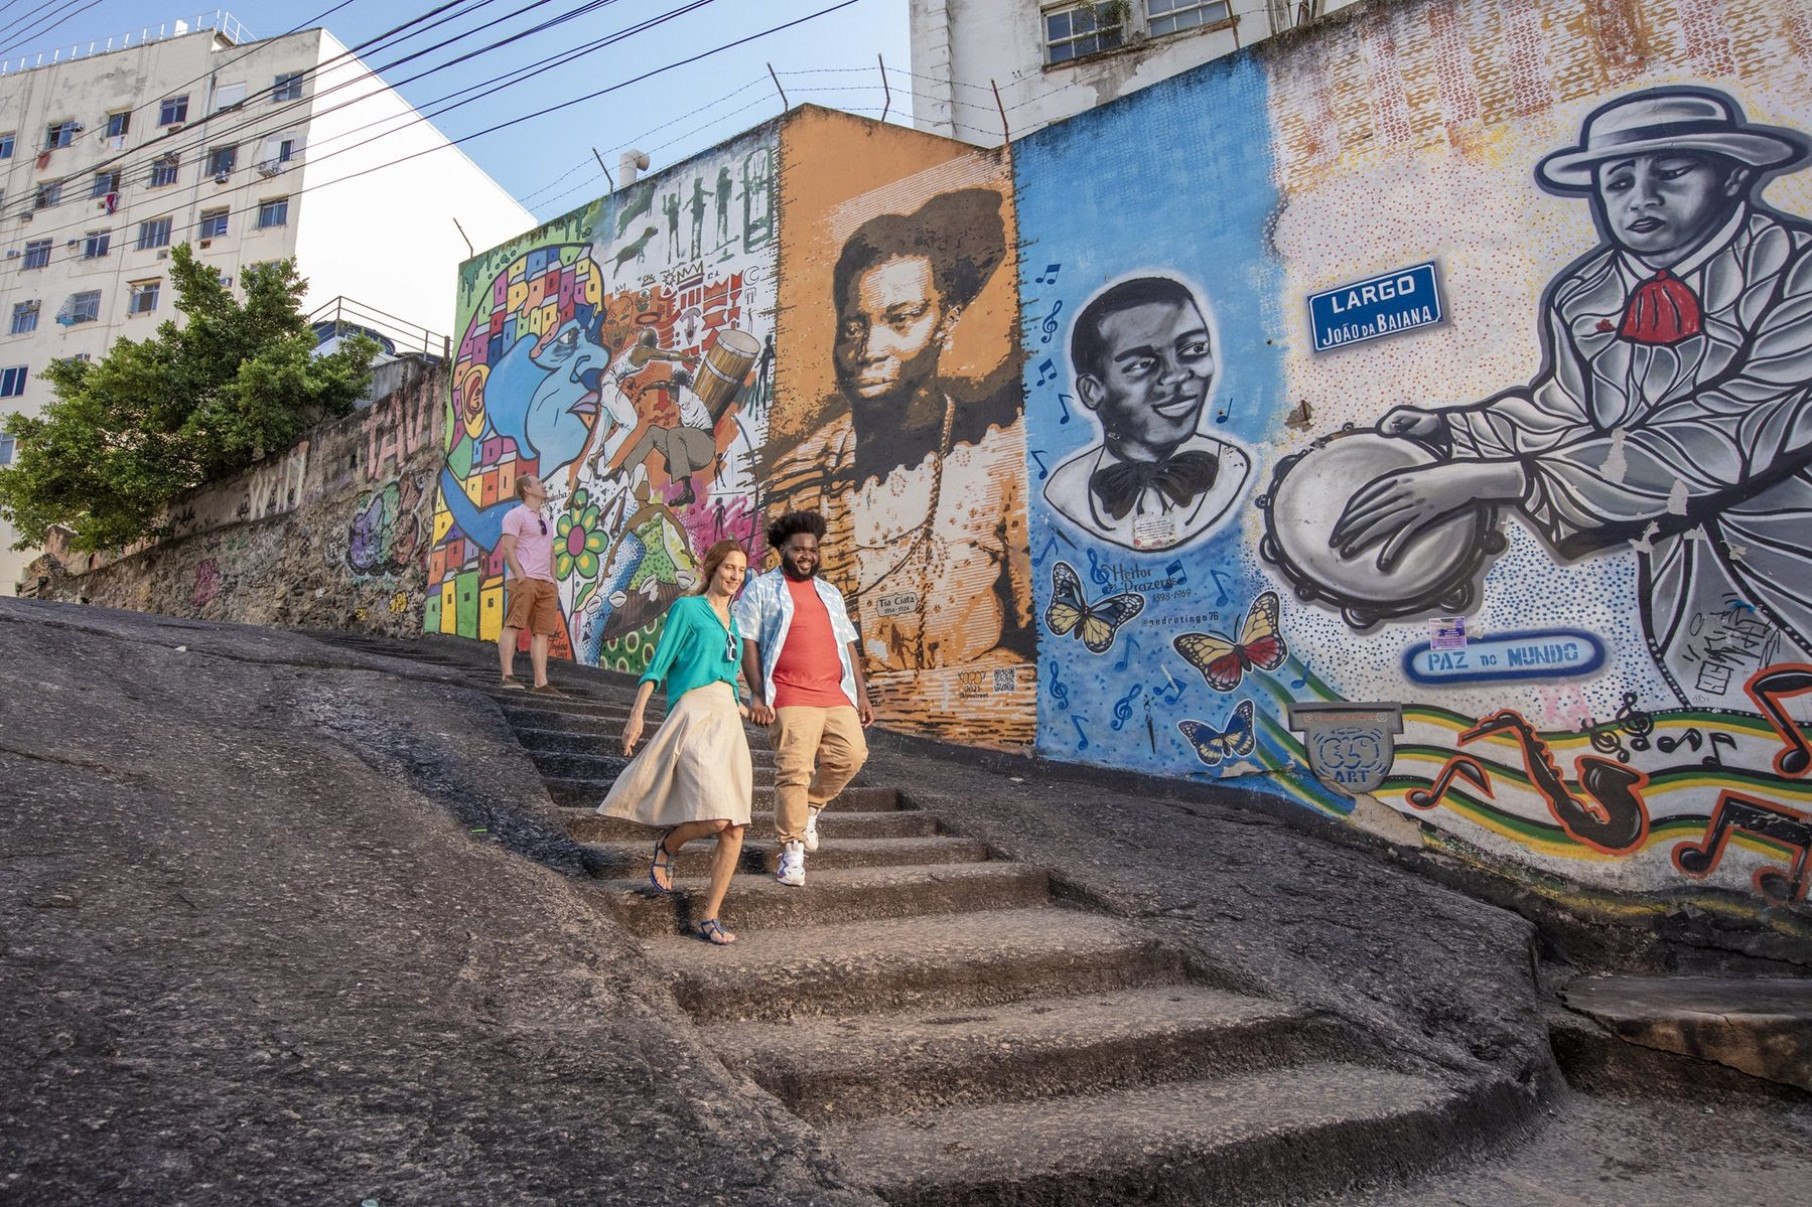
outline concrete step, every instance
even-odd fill
[[[606,783],[613,782],[628,764],[629,758],[611,752],[601,741],[589,753],[529,751],[531,759],[545,779],[569,779],[600,780]],[[774,785],[774,770],[771,762],[753,765],[753,785],[770,788]]]
[[[1353,1044],[1337,1021],[1279,1003],[1192,985],[1169,985],[1053,999],[1043,998],[991,1008],[719,1025],[707,1031],[707,1044],[811,1123],[846,1122],[985,1104],[1089,1094],[1246,1072],[1348,1053]]]
[[[1062,908],[1031,908],[832,924],[801,930],[744,930],[735,944],[720,948],[692,938],[670,936],[647,942],[649,958],[668,975],[680,1005],[701,1023],[850,1015],[874,1011],[992,1007],[1040,996],[1104,992],[1138,986],[1180,983],[1184,977],[1183,957],[1151,936],[1112,919]],[[735,895],[726,902],[726,921],[736,930]]]
[[[1205,1204],[1305,1199],[1371,1176],[1421,1168],[1452,1144],[1451,1117],[1457,1098],[1434,1081],[1350,1064],[1323,1062],[1230,1077],[1065,1099],[981,1106],[926,1115],[824,1126],[826,1145],[846,1171],[895,1207],[1003,1204],[1091,1207],[1111,1203]]]
[[[951,837],[922,837],[918,838],[844,839],[822,845],[820,850],[807,856],[810,872],[869,867],[895,867],[984,862],[988,857],[986,845],[977,840]],[[643,880],[654,848],[652,835],[646,841],[587,843],[587,848],[599,857],[603,870],[601,874],[609,878]],[[744,840],[739,867],[745,872],[756,875],[776,871],[780,852],[770,830],[758,837]],[[715,852],[715,840],[688,842],[679,853],[676,872],[681,882],[708,877],[710,864]],[[733,895],[743,888],[739,882],[730,889]]]
[[[1722,1064],[1753,1076],[1812,1091],[1812,979],[1607,976],[1582,978],[1571,983],[1561,994],[1567,1007],[1593,1019],[1630,1043]]]
[[[616,777],[605,778],[583,778],[557,777],[545,778],[546,788],[556,804],[568,807],[595,807],[603,801]],[[899,809],[903,807],[897,790],[889,787],[872,787],[852,785],[826,806],[828,810],[878,811]],[[752,796],[752,804],[756,811],[772,811],[775,801],[773,786],[756,783]]]
[[[589,731],[576,731],[556,729],[515,729],[516,736],[521,745],[532,752],[589,754],[612,754],[620,750],[620,723],[612,733],[600,734]],[[765,745],[758,746],[751,744],[751,758],[756,769],[773,767],[773,751]]]
[[[895,867],[869,867],[820,870],[808,856],[806,886],[790,888],[763,874],[739,878],[732,886],[722,909],[726,925],[736,932],[817,926],[823,924],[1038,906],[1049,899],[1049,878],[1045,869],[1021,863],[995,862]],[[633,879],[606,881],[599,888],[610,895],[614,911],[627,930],[640,936],[664,936],[686,931],[702,920],[695,903],[702,900],[708,883],[702,878],[680,878],[671,896],[648,893],[646,877],[638,872]]]
[[[629,704],[578,696],[553,697],[523,690],[504,690],[493,686],[486,689],[500,704],[509,716],[521,713],[548,713],[566,720],[583,719],[615,719],[619,728],[631,709]],[[651,705],[643,715],[651,721],[655,718],[655,710]]]
[[[844,839],[890,839],[931,837],[939,833],[939,824],[935,815],[915,810],[900,809],[888,811],[868,812],[838,811],[819,820],[826,852]],[[651,849],[656,831],[637,823],[601,816],[592,808],[566,808],[566,827],[570,836],[581,843],[639,843]],[[749,829],[750,841],[771,836],[776,825],[772,810],[753,813]]]

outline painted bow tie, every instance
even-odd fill
[[[1090,489],[1104,510],[1115,520],[1123,519],[1132,509],[1145,488],[1155,487],[1172,505],[1184,505],[1212,486],[1218,473],[1218,457],[1206,452],[1190,450],[1155,462],[1125,461],[1098,469],[1090,478]]]
[[[1702,331],[1702,311],[1699,300],[1689,286],[1665,270],[1659,270],[1655,275],[1638,286],[1629,300],[1619,332],[1622,338],[1636,343],[1666,345],[1677,343]]]

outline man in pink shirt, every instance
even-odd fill
[[[518,505],[505,515],[501,545],[510,581],[506,581],[507,614],[498,640],[503,688],[520,689],[524,686],[512,676],[519,631],[527,627],[531,631],[530,651],[535,691],[553,695],[563,695],[547,682],[547,662],[550,639],[563,626],[553,569],[553,534],[543,512],[547,500],[545,490],[538,478],[526,475],[515,482]]]

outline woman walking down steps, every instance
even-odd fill
[[[740,856],[743,837],[751,817],[753,773],[735,682],[741,659],[741,638],[729,606],[747,574],[747,556],[737,542],[728,539],[715,544],[704,557],[699,591],[676,600],[668,611],[652,661],[641,680],[623,732],[623,753],[636,756],[611,787],[598,812],[663,830],[655,845],[648,876],[654,891],[672,893],[675,858],[685,842],[714,835],[717,841],[699,937],[718,945],[733,943],[736,936],[722,926],[718,915]],[[666,683],[669,713],[649,744],[637,756],[633,748],[642,736],[645,708],[656,684]]]

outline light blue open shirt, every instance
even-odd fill
[[[790,628],[795,611],[783,569],[777,568],[756,578],[745,587],[735,606],[735,620],[740,633],[758,644],[764,683],[764,702],[772,707],[775,697],[773,671]],[[811,580],[829,615],[841,668],[841,688],[853,708],[857,705],[855,677],[848,650],[849,644],[859,639],[859,634],[849,618],[842,593],[820,577],[814,576]]]

